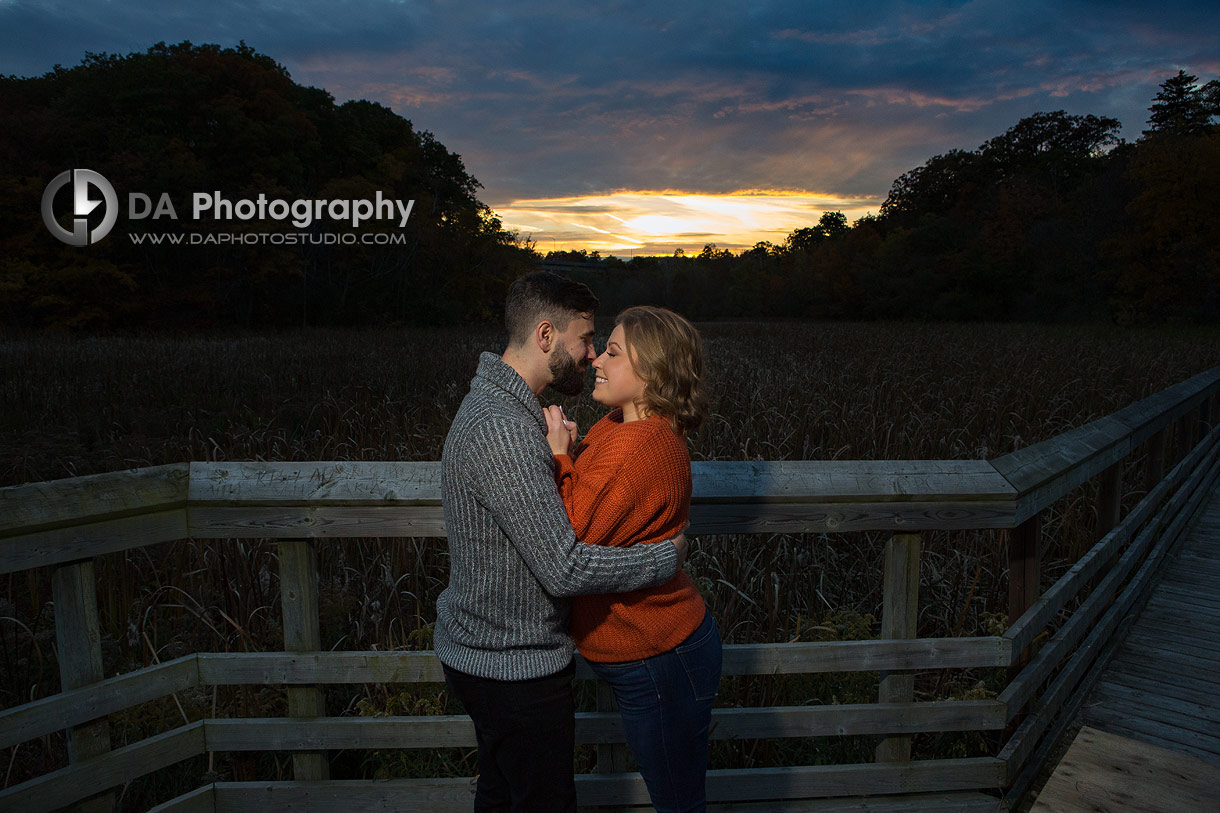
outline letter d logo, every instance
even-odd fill
[[[44,222],[51,234],[68,245],[83,246],[98,242],[108,234],[117,220],[118,210],[117,196],[113,187],[100,173],[87,169],[66,170],[49,183],[43,194],[41,208]],[[63,228],[56,219],[54,211],[54,200],[57,192],[68,183],[72,183],[73,201],[73,228],[71,232]],[[89,231],[87,217],[101,202],[106,206],[102,222],[95,230]],[[89,189],[91,184],[100,190],[104,200],[90,200]]]

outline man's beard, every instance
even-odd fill
[[[585,383],[585,374],[584,365],[580,363],[563,347],[558,346],[548,367],[553,377],[548,387],[564,395],[578,395],[583,391]]]

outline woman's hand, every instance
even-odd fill
[[[547,439],[554,455],[568,454],[572,446],[578,439],[578,427],[576,422],[567,419],[559,405],[550,405],[543,410],[547,425]]]

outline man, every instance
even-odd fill
[[[587,286],[541,271],[516,280],[507,296],[505,318],[510,340],[502,356],[483,352],[474,379],[449,431],[442,457],[442,497],[450,557],[450,583],[438,598],[434,648],[443,665],[448,685],[473,719],[477,736],[479,776],[474,810],[575,811],[574,757],[573,644],[567,634],[570,595],[621,592],[665,583],[674,576],[685,554],[686,539],[622,548],[585,545],[575,537],[554,480],[554,460],[545,436],[546,422],[537,397],[548,385],[567,395],[582,391],[585,370],[592,359],[593,314],[598,302]]]

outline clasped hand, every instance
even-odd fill
[[[577,442],[579,435],[577,423],[566,418],[561,407],[557,405],[550,405],[543,410],[547,426],[547,440],[554,455],[568,454],[572,446]]]

